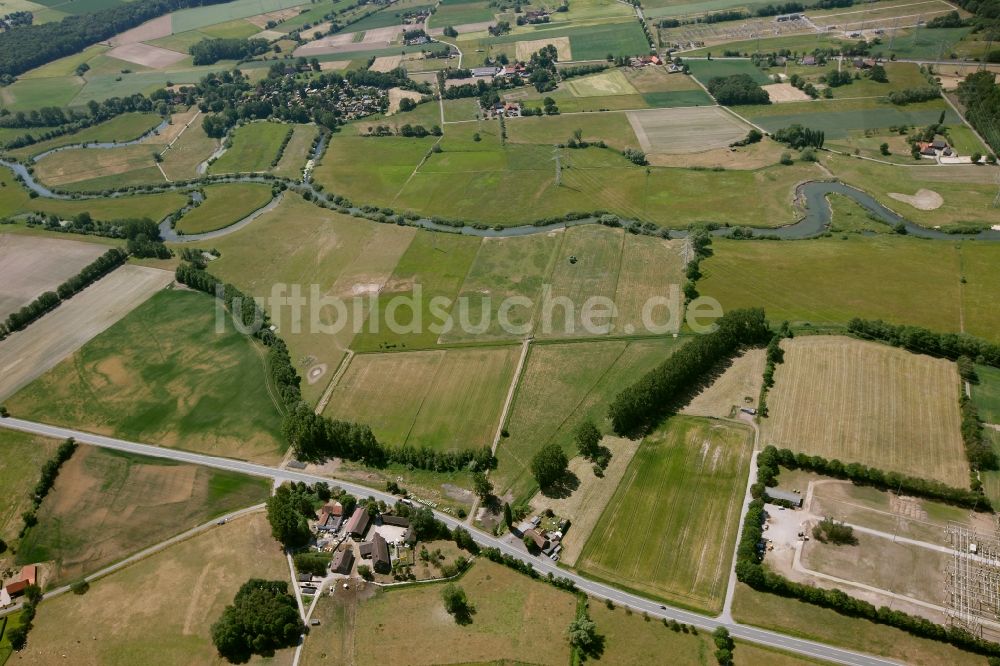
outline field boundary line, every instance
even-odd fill
[[[354,350],[348,349],[342,359],[316,407],[314,411],[316,415],[321,415],[332,397],[332,394],[353,359],[355,355]]]
[[[419,418],[423,407],[430,392],[431,387],[434,386],[444,364],[445,351],[441,350],[433,376],[427,384],[424,392],[421,397],[420,402],[414,414],[408,429],[400,445],[405,446],[408,441],[414,427]]]
[[[500,418],[494,437],[491,449],[491,452],[495,455],[506,422],[509,415],[509,411],[513,401],[528,356],[528,352],[532,338],[530,337],[522,341],[522,347],[517,367],[516,367],[501,411]]]

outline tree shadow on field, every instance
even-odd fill
[[[560,499],[569,497],[580,485],[580,480],[574,473],[567,469],[561,477],[548,487],[541,490],[542,494],[546,497],[552,499]]]

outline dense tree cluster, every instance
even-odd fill
[[[972,470],[972,482],[975,489],[981,489],[981,484],[975,470],[995,470],[1000,468],[1000,461],[990,442],[983,437],[983,427],[978,415],[977,407],[963,390],[960,395],[961,432],[967,458]]]
[[[287,548],[294,549],[306,546],[312,537],[307,520],[315,517],[314,506],[317,500],[315,493],[307,486],[295,484],[283,484],[276,489],[274,494],[267,501],[267,515],[274,538]]]
[[[583,76],[600,72],[609,68],[609,65],[602,63],[587,64],[565,67],[558,70],[559,77],[563,80],[575,77]]]
[[[134,27],[148,20],[182,8],[223,3],[228,0],[144,0],[140,2],[128,2],[95,12],[67,16],[60,21],[16,26],[0,34],[0,75],[16,76],[26,71],[62,57],[76,53],[91,45]]]
[[[969,75],[958,85],[958,95],[966,110],[966,116],[969,121],[987,141],[995,152],[1000,152],[1000,134],[996,130],[996,118],[1000,116],[1000,87],[995,83],[993,73],[988,71],[981,71]],[[1000,13],[1000,1],[995,6]]]
[[[210,65],[222,60],[244,60],[268,51],[269,45],[267,41],[263,39],[213,38],[202,40],[194,44],[189,48],[189,52],[193,57],[193,64],[197,66],[202,65]]]
[[[965,23],[957,11],[952,11],[945,14],[937,16],[928,21],[925,26],[927,28],[957,28],[962,27]]]
[[[24,590],[24,600],[19,619],[19,625],[8,630],[4,637],[9,641],[12,648],[17,651],[21,651],[26,646],[28,634],[33,627],[33,620],[36,614],[37,606],[43,597],[42,589],[37,585],[29,585]]]
[[[812,531],[812,536],[822,543],[831,543],[835,545],[855,545],[859,542],[854,535],[853,528],[845,523],[839,522],[828,516],[815,525]]]
[[[392,463],[440,472],[491,468],[495,463],[489,447],[456,451],[441,451],[425,446],[386,446],[378,441],[367,425],[333,419],[316,414],[306,404],[300,404],[284,418],[283,432],[300,460],[321,461],[336,457],[363,462],[367,465],[380,468]]]
[[[825,142],[825,132],[821,130],[814,130],[804,127],[800,124],[794,124],[788,127],[780,129],[773,133],[774,140],[786,144],[795,149],[803,149],[810,146],[814,148],[821,149]]]
[[[730,666],[734,663],[733,658],[733,653],[735,649],[735,642],[730,635],[729,631],[725,627],[721,626],[714,630],[712,636],[716,649],[714,655],[719,666]]]
[[[259,579],[251,579],[243,584],[235,596],[233,604],[226,607],[221,617],[211,628],[213,642],[220,655],[232,663],[246,663],[253,655],[272,656],[276,650],[295,645],[306,628],[300,617],[295,597],[289,593],[287,581],[270,581]]]
[[[978,363],[1000,368],[1000,345],[965,334],[939,333],[920,327],[904,325],[896,325],[877,320],[869,320],[854,318],[849,321],[847,328],[848,332],[862,339],[877,340],[918,353],[955,360],[962,356],[966,356]]]
[[[560,445],[555,442],[550,442],[537,451],[531,460],[530,467],[532,473],[540,488],[545,489],[552,487],[564,477],[568,464],[568,460]]]
[[[922,86],[922,87],[903,89],[890,92],[887,96],[891,103],[897,105],[904,105],[932,100],[939,98],[941,94],[939,88],[935,86]]]
[[[326,575],[332,558],[332,553],[311,551],[294,554],[293,559],[296,571],[312,575],[321,577]]]
[[[715,365],[736,353],[742,346],[762,344],[772,336],[762,309],[738,309],[729,311],[717,321],[717,329],[711,333],[697,336],[674,352],[669,358],[617,395],[609,408],[609,415],[615,432],[621,435],[635,434],[649,428],[673,406],[677,399]]]
[[[724,77],[715,77],[710,80],[707,86],[708,90],[719,104],[728,106],[762,104],[770,104],[770,99],[767,92],[747,74],[737,74]]]

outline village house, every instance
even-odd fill
[[[347,523],[346,528],[346,533],[350,536],[356,539],[361,539],[367,531],[371,521],[370,514],[363,508],[358,506]]]
[[[3,590],[7,594],[8,604],[14,598],[23,594],[25,589],[30,585],[36,585],[37,569],[35,564],[23,566],[18,580],[7,584]]]
[[[363,543],[359,546],[359,551],[362,558],[372,560],[372,567],[375,572],[385,574],[391,572],[391,561],[389,553],[388,544],[382,536],[376,532],[371,541]]]
[[[349,574],[353,565],[354,559],[354,553],[352,548],[349,547],[344,550],[337,552],[334,556],[330,568],[333,573],[345,574]]]
[[[817,60],[815,56],[810,55],[803,57],[800,61],[801,65],[809,66],[813,66],[817,65]]]
[[[325,504],[319,511],[316,525],[317,531],[330,532],[336,532],[340,527],[343,521],[343,506],[338,502]]]

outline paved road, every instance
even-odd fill
[[[436,517],[451,528],[460,527],[469,529],[476,542],[482,546],[492,547],[529,563],[542,575],[552,574],[572,580],[580,590],[598,599],[609,599],[619,606],[628,606],[636,612],[643,612],[656,619],[667,618],[710,631],[724,625],[734,637],[797,654],[838,664],[874,666],[899,662],[806,640],[662,605],[656,602],[583,577],[575,573],[561,569],[545,557],[532,557],[521,550],[474,528],[447,514],[435,512]],[[14,418],[0,418],[0,427],[61,439],[72,437],[81,443],[137,454],[195,464],[283,481],[314,483],[322,481],[332,483],[355,495],[394,503],[398,498],[387,493],[340,480],[240,461],[137,443]],[[174,539],[137,554],[118,564],[119,568],[139,558],[186,537],[181,534]],[[207,529],[209,523],[194,529]]]

